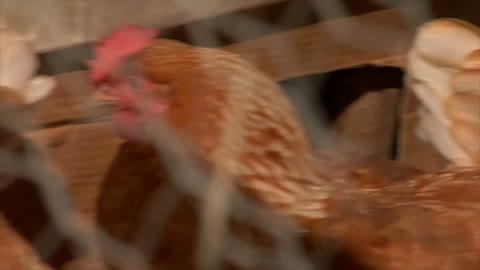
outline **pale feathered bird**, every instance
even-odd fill
[[[437,19],[420,26],[408,55],[406,84],[420,100],[421,106],[419,111],[420,121],[418,128],[418,133],[422,139],[430,142],[447,161],[456,166],[480,166],[480,28],[464,21],[456,19]]]
[[[0,86],[3,86],[5,91],[12,91],[25,99],[26,103],[34,103],[46,97],[52,92],[56,85],[55,80],[51,77],[36,74],[39,68],[39,62],[38,57],[32,46],[32,42],[29,38],[14,30],[7,24],[5,20],[0,20]]]

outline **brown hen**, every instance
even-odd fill
[[[428,269],[436,270],[477,269],[480,265],[478,253],[480,246],[480,198],[477,193],[480,185],[480,170],[473,168],[462,168],[426,175],[393,165],[384,166],[384,172],[373,165],[368,168],[360,163],[329,165],[319,163],[328,159],[316,157],[307,140],[295,109],[277,84],[259,70],[236,55],[220,50],[194,47],[171,40],[156,40],[123,59],[136,69],[133,75],[141,74],[154,85],[151,100],[168,98],[169,106],[162,114],[151,118],[162,127],[163,120],[174,130],[177,139],[190,150],[196,163],[213,177],[210,181],[227,181],[216,176],[226,174],[234,180],[234,185],[240,192],[281,217],[294,221],[297,227],[296,237],[302,240],[303,246],[300,250],[308,255],[306,260],[313,269],[376,269],[383,270],[409,269],[413,270]],[[134,246],[152,260],[152,269],[195,269],[194,256],[200,223],[198,211],[206,196],[190,193],[185,197],[178,196],[185,193],[171,180],[178,177],[187,182],[188,171],[183,167],[171,166],[180,163],[173,151],[158,151],[159,142],[170,137],[159,136],[152,140],[151,133],[145,133],[138,141],[125,143],[119,151],[104,181],[98,207],[98,221],[101,227],[117,238]],[[247,269],[312,269],[290,264],[279,255],[259,252],[252,261],[236,260],[236,255],[228,252],[230,242],[226,239],[223,243],[224,253],[221,262],[227,267]],[[272,246],[273,240],[235,218],[239,213],[234,210],[229,215],[230,231],[260,246]],[[120,70],[112,69],[110,78],[119,79]],[[269,230],[279,224],[273,218],[271,224],[259,230]],[[172,141],[162,143],[167,150]],[[235,200],[231,206],[235,210]],[[143,127],[136,131],[142,133]]]

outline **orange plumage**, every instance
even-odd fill
[[[150,101],[168,99],[168,109],[149,120],[163,119],[175,132],[183,144],[189,147],[197,163],[214,176],[222,172],[232,176],[236,188],[244,194],[284,217],[294,220],[303,231],[296,236],[306,244],[303,251],[332,248],[326,242],[336,245],[342,255],[333,256],[332,269],[415,269],[475,269],[480,265],[479,257],[474,254],[480,249],[480,237],[477,229],[480,225],[480,197],[475,195],[480,186],[480,169],[461,168],[422,176],[405,168],[394,168],[388,164],[385,174],[374,166],[368,170],[361,164],[326,166],[309,145],[295,109],[278,85],[256,68],[236,55],[221,50],[195,47],[169,40],[156,40],[128,59],[153,86]],[[192,269],[198,219],[198,198],[191,196],[177,200],[178,190],[169,183],[172,173],[165,162],[170,156],[157,155],[156,148],[144,137],[143,141],[123,145],[107,174],[99,201],[98,218],[99,224],[116,237],[135,246],[151,258],[155,269]],[[162,219],[163,214],[153,215],[148,222],[143,219],[153,199],[153,205],[174,205],[170,218]],[[151,221],[161,222],[163,230],[152,229],[159,245],[148,244],[150,236],[146,238],[137,232]],[[229,222],[236,234],[245,237],[235,220]],[[257,245],[265,244],[256,233],[248,232]],[[282,264],[272,257],[269,262],[274,269],[281,269]],[[267,269],[262,263],[242,267],[248,269]],[[141,116],[141,110],[130,109],[131,116]],[[314,261],[324,256],[312,253],[308,257]],[[238,265],[227,258],[223,258],[226,265]],[[394,180],[394,171],[405,175]]]

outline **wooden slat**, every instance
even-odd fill
[[[396,55],[390,56],[376,60],[371,61],[370,64],[380,66],[385,66],[396,67],[404,69],[405,68],[407,59],[405,54],[398,54],[400,55]]]
[[[327,72],[339,69],[357,66],[386,59],[406,53],[412,32],[403,21],[399,10],[392,9],[344,19],[333,20],[312,25],[302,28],[231,45],[223,48],[241,55],[257,66],[277,81],[300,76]],[[336,36],[332,33],[340,34],[341,40]]]
[[[84,71],[78,71],[54,76],[58,84],[57,88],[53,91],[49,97],[35,104],[30,108],[35,126],[40,129],[42,125],[65,124],[72,122],[82,122],[95,121],[111,113],[107,107],[100,107],[91,100],[91,94],[95,91],[94,87],[89,81],[88,76],[88,72]]]
[[[98,194],[101,182],[122,140],[111,132],[108,121],[104,123],[81,124],[75,125],[67,125],[56,128],[45,129],[32,132],[27,136],[31,139],[38,145],[46,146],[50,155],[64,174],[74,198],[81,212],[90,217],[94,215],[95,204]]]
[[[388,10],[360,16],[324,22],[306,27],[227,46],[224,49],[237,53],[252,62],[276,80],[283,80],[299,76],[320,73],[367,64],[402,66],[404,59],[402,53],[406,52],[408,42],[410,37],[406,28],[403,24],[398,10]],[[59,86],[50,97],[36,105],[33,109],[37,124],[48,124],[69,121],[81,121],[86,117],[100,118],[109,112],[106,108],[94,108],[88,101],[89,96],[94,90],[92,86],[88,81],[86,70],[77,72],[67,73],[56,76]],[[344,36],[346,40],[340,41],[331,36],[330,30],[343,29],[354,26],[359,29],[351,29],[352,35]],[[369,44],[370,48],[366,50],[360,48],[362,44]],[[369,30],[372,25],[380,25],[383,27]],[[288,47],[285,42],[290,42]]]
[[[137,0],[133,1],[103,0],[88,1],[80,0],[21,0],[5,1],[1,0],[0,5],[0,15],[19,31],[34,36],[36,51],[47,51],[95,40],[115,28],[125,24],[135,24],[156,26],[161,28],[185,23],[235,11],[286,0],[245,0],[223,1],[210,1],[200,0],[196,1],[182,0]]]

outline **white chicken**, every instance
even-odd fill
[[[417,131],[420,138],[431,143],[443,157],[447,159],[452,165],[461,166],[480,166],[480,28],[458,19],[437,19],[423,25],[419,28],[412,47],[408,55],[407,73],[406,84],[414,93],[422,104],[419,110],[419,125]]]
[[[0,85],[11,91],[14,91],[25,99],[26,103],[34,103],[48,96],[57,84],[53,78],[45,76],[37,76],[36,73],[39,67],[39,62],[36,53],[30,45],[30,39],[11,29],[4,20],[0,20]]]

